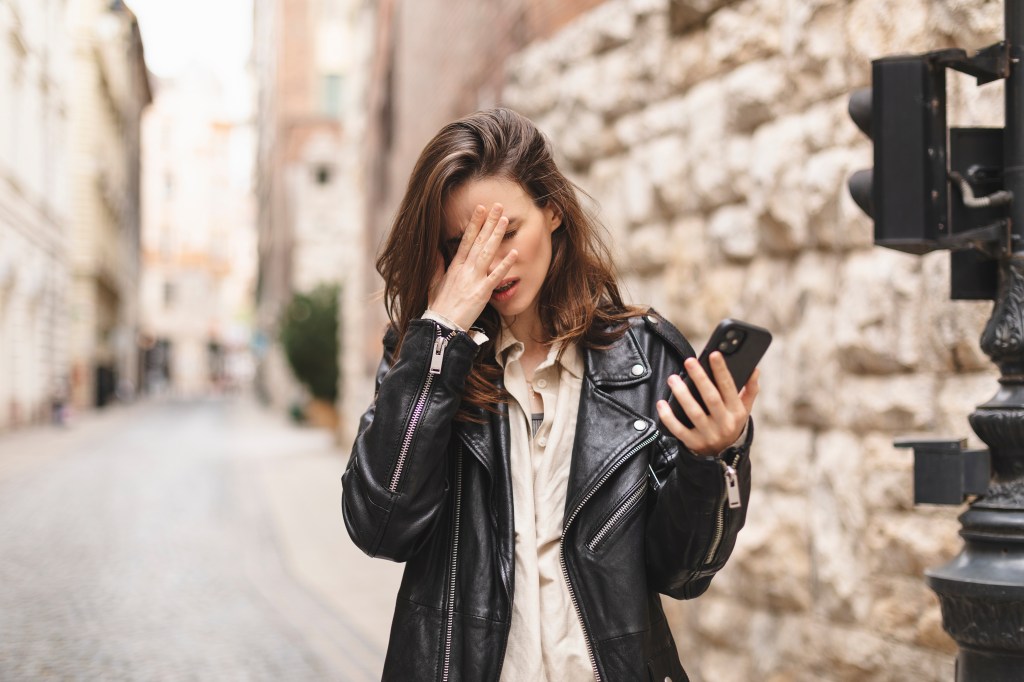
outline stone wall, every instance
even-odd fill
[[[730,1],[611,0],[512,57],[501,101],[536,120],[553,140],[564,167],[591,196],[611,236],[632,301],[654,304],[700,347],[717,320],[730,315],[769,327],[776,339],[763,364],[763,391],[756,408],[755,482],[748,519],[731,563],[697,602],[667,604],[685,664],[694,680],[952,680],[955,646],[942,630],[937,601],[923,581],[923,570],[953,557],[960,547],[956,508],[914,508],[910,453],[891,446],[896,435],[972,436],[965,416],[997,390],[996,374],[976,343],[991,305],[949,301],[948,253],[917,257],[872,247],[872,225],[850,200],[844,183],[852,171],[870,165],[870,144],[850,122],[846,110],[849,92],[870,82],[870,59],[884,55],[956,46],[973,49],[998,41],[1002,34],[1002,3],[979,0],[748,0]],[[1001,84],[978,89],[969,78],[950,78],[950,122],[1001,125]]]

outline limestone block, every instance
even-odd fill
[[[805,428],[764,425],[757,424],[755,428],[755,438],[752,449],[752,460],[754,467],[754,483],[760,490],[777,490],[790,493],[805,494],[809,488],[812,446],[814,441],[813,432]]]
[[[933,3],[930,7],[929,21],[926,33],[941,33],[951,36],[956,36],[956,44],[975,49],[1003,40],[1003,4],[984,0],[956,0],[947,2]]]
[[[920,359],[920,319],[916,312],[919,308],[919,283],[920,261],[913,256],[885,249],[853,253],[843,266],[835,333],[841,366],[848,371],[860,374],[885,374],[916,368]]]
[[[629,41],[634,31],[636,15],[627,2],[604,2],[568,24],[549,40],[550,58],[557,63],[565,65],[575,64],[595,55],[611,50],[623,45]]]
[[[666,43],[663,50],[664,59],[659,70],[658,80],[665,94],[682,93],[697,84],[708,79],[722,71],[723,66],[707,58],[709,48],[708,33],[701,31],[696,31],[674,38]]]
[[[869,604],[863,586],[862,538],[868,517],[859,491],[863,477],[861,443],[853,434],[839,431],[830,431],[819,435],[815,442],[813,463],[811,468],[808,503],[813,569],[816,580],[813,608],[836,622],[858,620],[865,615]]]
[[[740,205],[724,206],[713,213],[708,224],[708,235],[711,242],[725,258],[746,263],[757,255],[759,245],[757,220],[749,208]]]
[[[656,200],[664,212],[670,215],[687,211],[693,205],[688,196],[691,192],[689,185],[690,172],[685,141],[683,137],[678,135],[671,135],[653,140],[643,151]]]
[[[863,434],[861,455],[864,463],[861,493],[865,507],[875,513],[883,511],[909,511],[914,508],[913,497],[913,454],[911,449],[893,447],[894,436],[890,433],[875,433]]]
[[[667,18],[665,3],[661,0],[627,0],[626,4],[639,19],[651,15],[659,15]]]
[[[771,254],[790,254],[808,247],[810,229],[807,210],[808,197],[804,185],[805,168],[800,165],[792,165],[782,168],[775,189],[766,197],[767,201],[764,212],[760,214],[761,234],[761,245]]]
[[[837,627],[818,622],[813,631],[814,640],[826,653],[822,661],[823,667],[816,671],[825,679],[841,682],[861,682],[865,680],[879,680],[886,679],[887,653],[892,645],[872,630],[863,630],[846,627]]]
[[[790,100],[798,105],[817,101],[839,94],[848,94],[854,74],[849,67],[848,49],[844,42],[835,38],[844,34],[848,11],[844,3],[824,3],[819,0],[802,1],[792,2],[783,27],[783,49],[789,66]]]
[[[666,224],[652,224],[640,227],[632,231],[626,240],[624,252],[626,256],[625,262],[632,272],[641,275],[648,275],[660,271],[668,262],[672,252],[672,244],[670,240],[670,232]]]
[[[848,179],[856,169],[871,166],[870,160],[866,165],[861,150],[851,150],[847,148],[831,148],[811,156],[803,167],[801,191],[797,196],[802,198],[803,208],[813,241],[818,248],[844,250],[864,245],[842,220],[841,201],[845,195],[849,195],[847,188]],[[786,206],[790,213],[797,209],[792,206]],[[773,216],[779,214],[773,205]]]
[[[626,163],[623,157],[610,157],[593,163],[581,184],[597,202],[599,209],[597,213],[598,218],[608,229],[614,241],[620,242],[624,235],[628,225],[625,190],[622,180]]]
[[[748,138],[725,135],[717,140],[709,137],[697,142],[691,140],[688,146],[691,158],[689,182],[686,191],[703,211],[709,211],[731,203],[743,202],[745,198],[742,179],[748,172],[747,168],[753,161],[750,154],[750,143]],[[685,205],[690,206],[690,200],[686,200]]]
[[[745,657],[738,657],[735,652],[725,648],[721,648],[703,652],[698,663],[700,677],[695,679],[712,680],[719,682],[748,682],[752,679],[751,660]]]
[[[867,216],[853,200],[846,187],[839,192],[836,219],[836,225],[839,233],[834,237],[836,246],[853,250],[868,250],[874,248],[874,226],[871,218]],[[857,169],[871,167],[871,162],[864,164],[858,164]]]
[[[936,602],[934,607],[921,612],[917,625],[917,629],[914,640],[917,645],[948,654],[950,658],[956,653],[957,647],[956,643],[945,631],[943,627],[941,613],[937,603],[937,598],[933,596]],[[933,679],[952,679],[947,674]]]
[[[850,117],[848,111],[849,100],[852,90],[858,87],[870,85],[870,77],[867,81],[852,86],[845,92],[809,107],[802,115],[804,119],[809,150],[816,151],[836,147],[850,147],[857,146],[861,160],[859,167],[870,167],[872,163],[872,146],[868,139],[856,126]]]
[[[585,14],[578,20],[579,26],[578,30],[592,36],[593,45],[590,49],[589,54],[600,54],[626,45],[636,37],[637,15],[637,8],[633,7],[631,2],[606,2]]]
[[[767,206],[769,196],[776,190],[783,172],[786,168],[799,166],[807,156],[807,128],[806,123],[801,116],[784,116],[759,127],[751,137],[750,160],[746,173],[749,177],[750,185],[748,189],[750,203],[755,206]]]
[[[700,28],[705,19],[716,11],[737,0],[687,0],[683,2],[673,2],[669,4],[669,13],[671,29],[678,34]]]
[[[805,250],[791,259],[769,258],[755,258],[747,268],[746,284],[741,301],[742,307],[753,315],[749,320],[766,327],[777,335],[791,333],[797,325],[802,325],[804,314],[810,304],[834,308],[837,295],[840,259],[834,255]],[[826,334],[806,327],[801,330],[820,342],[826,339],[833,344],[831,331]]]
[[[619,153],[621,149],[613,132],[606,127],[601,116],[589,110],[576,108],[568,118],[567,123],[558,136],[552,138],[557,148],[568,162],[577,167],[585,167],[597,160]]]
[[[558,104],[560,95],[559,85],[562,78],[562,66],[552,58],[546,43],[540,43],[510,57],[506,70],[507,78],[500,97],[504,104],[531,118],[542,115]]]
[[[845,26],[845,42],[850,49],[849,61],[862,69],[869,60],[888,54],[907,54],[925,52],[935,47],[932,35],[921,28],[927,25],[930,3],[925,0],[855,0],[850,4]],[[869,64],[866,73],[871,73]]]
[[[812,604],[811,582],[812,578],[811,544],[816,541],[809,538],[810,524],[818,514],[803,496],[770,492],[756,486],[751,493],[746,524],[739,536],[727,569],[716,579],[730,596],[741,599],[746,605],[778,611],[806,611]]]
[[[868,617],[876,631],[892,639],[910,644],[919,644],[922,627],[930,628],[936,614],[940,614],[937,596],[920,577],[877,575],[869,584],[868,588],[873,594],[873,599]],[[955,651],[952,638],[946,637],[932,642],[932,647],[951,653]]]
[[[958,534],[960,525],[956,518],[957,508],[943,508],[932,514],[924,513],[919,509],[906,513],[881,514],[871,519],[865,537],[866,550],[864,566],[868,572],[882,574],[898,574],[920,577],[926,568],[942,565],[954,557],[962,548],[962,541]]]
[[[822,679],[812,673],[825,653],[818,647],[813,628],[809,627],[806,613],[788,614],[769,611],[753,610],[749,615],[751,636],[744,649],[750,653],[752,672],[750,680],[763,680],[767,682],[809,682]]]
[[[749,133],[762,124],[777,117],[789,101],[787,94],[791,85],[785,72],[785,65],[781,59],[771,59],[743,64],[726,75],[721,80],[723,91],[720,96],[725,98],[728,121],[728,129],[730,133]]]
[[[602,55],[573,62],[567,66],[562,85],[564,95],[583,108],[610,118],[621,115],[637,108],[645,102],[648,86],[638,75],[638,64],[629,50],[613,50]]]
[[[846,375],[833,389],[838,393],[837,423],[852,430],[883,430],[902,434],[916,432],[931,432],[935,422],[935,411],[934,398],[937,386],[935,377],[927,375],[865,376]]]
[[[836,313],[833,305],[810,298],[805,300],[799,323],[791,328],[777,331],[772,345],[761,364],[763,376],[761,406],[765,415],[774,423],[831,428],[837,420],[837,406],[841,398],[840,370],[831,336]]]
[[[648,222],[654,218],[656,206],[653,186],[648,165],[642,151],[635,150],[627,158],[620,181],[623,185],[625,208],[625,215],[628,225],[638,225]]]
[[[711,61],[726,65],[742,64],[769,57],[779,52],[781,47],[781,23],[786,9],[784,0],[760,0],[756,2],[742,2],[720,10],[709,18],[707,27],[709,51],[707,58]]]

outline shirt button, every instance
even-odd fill
[[[546,380],[542,379],[541,379],[536,382],[536,385],[540,388],[544,388],[548,385],[547,384]]]
[[[639,364],[634,364],[631,369],[631,374],[634,376],[639,376],[644,373],[644,369],[643,365]]]
[[[641,419],[637,419],[633,424],[634,429],[638,431],[644,431],[647,427],[647,423]]]
[[[646,316],[647,321],[652,324],[658,324],[659,322],[658,318],[655,316],[650,314]]]
[[[537,443],[539,447],[545,447],[547,443],[547,439],[545,437],[541,437],[537,439]]]

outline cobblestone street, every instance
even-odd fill
[[[72,679],[139,680],[378,680],[401,566],[366,558],[349,543],[339,509],[340,481],[344,460],[326,432],[294,427],[243,399],[209,399],[204,401],[148,403],[89,416],[67,429],[37,428],[0,437],[0,680]]]

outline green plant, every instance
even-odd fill
[[[339,323],[338,304],[340,288],[337,284],[322,284],[309,293],[295,293],[284,312],[280,326],[280,338],[290,365],[298,380],[306,386],[315,398],[332,402],[337,401],[339,372],[338,361],[338,343]]]

